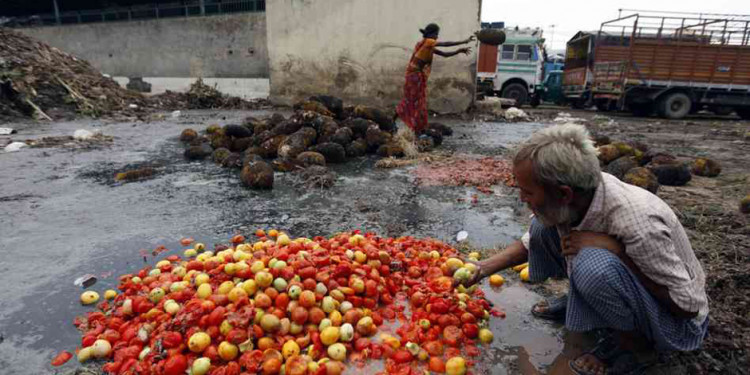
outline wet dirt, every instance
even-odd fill
[[[116,276],[133,271],[155,261],[150,255],[144,258],[141,252],[164,244],[169,250],[156,258],[182,253],[178,240],[186,235],[208,244],[224,241],[235,233],[249,233],[257,228],[280,228],[295,236],[329,235],[344,230],[361,229],[387,236],[411,235],[453,241],[456,233],[465,229],[473,246],[493,249],[516,240],[523,232],[526,212],[513,189],[495,185],[491,194],[480,194],[474,187],[418,186],[414,180],[413,166],[387,170],[374,168],[376,158],[360,158],[332,168],[339,178],[330,189],[308,189],[294,184],[293,175],[277,174],[273,191],[253,191],[242,187],[236,170],[223,169],[210,162],[184,161],[177,137],[187,127],[202,128],[210,123],[237,123],[249,115],[258,117],[270,114],[260,111],[187,111],[180,118],[148,123],[112,123],[90,120],[44,124],[14,124],[19,140],[71,134],[76,128],[95,129],[115,138],[111,144],[88,149],[50,148],[28,148],[16,153],[0,154],[0,218],[2,259],[0,267],[0,336],[0,365],[7,374],[54,373],[49,362],[59,350],[74,350],[81,337],[72,324],[74,317],[88,311],[77,302],[82,289],[72,283],[82,274],[93,274],[100,280],[90,289],[101,291],[116,286]],[[551,366],[562,351],[565,340],[560,327],[532,320],[527,312],[541,296],[509,276],[509,286],[486,294],[507,313],[507,319],[493,319],[492,326],[497,338],[491,350],[483,353],[478,366],[492,373],[535,373]],[[496,157],[544,125],[532,123],[505,124],[446,119],[456,133],[443,144],[445,151]],[[117,173],[142,168],[152,168],[155,172],[147,178],[125,183],[114,180]],[[78,364],[73,360],[57,371],[75,368]]]

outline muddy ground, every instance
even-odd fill
[[[237,123],[247,115],[262,116],[267,112],[227,111],[189,111],[178,119],[121,123],[86,120],[48,124],[8,124],[18,130],[13,140],[70,135],[78,128],[97,129],[114,140],[86,147],[66,143],[46,148],[27,148],[15,153],[0,154],[0,218],[2,259],[0,263],[0,365],[10,374],[54,373],[48,362],[61,349],[73,350],[81,339],[72,322],[74,317],[88,310],[77,302],[82,289],[72,284],[77,277],[90,272],[100,279],[91,289],[101,291],[116,285],[117,275],[134,271],[156,260],[141,253],[162,244],[173,250],[159,257],[180,252],[179,239],[188,235],[204,243],[224,242],[235,233],[247,233],[259,228],[280,228],[296,236],[329,235],[343,230],[362,229],[389,236],[408,235],[435,237],[453,243],[457,231],[468,230],[470,245],[490,254],[524,233],[528,214],[513,189],[496,185],[489,194],[470,187],[419,186],[412,172],[416,166],[387,170],[374,168],[375,158],[363,158],[333,167],[339,178],[329,191],[296,187],[290,175],[278,174],[273,191],[253,191],[242,188],[235,170],[222,169],[209,162],[184,161],[177,135],[187,127],[201,128],[209,123]],[[659,195],[675,208],[687,228],[707,273],[712,312],[710,333],[703,351],[671,357],[652,373],[747,373],[750,342],[750,316],[747,308],[750,267],[747,218],[737,213],[738,200],[748,192],[748,166],[750,145],[742,139],[750,124],[725,118],[696,118],[681,122],[613,116],[601,117],[592,112],[569,112],[592,128],[615,139],[636,139],[686,158],[704,154],[723,163],[724,170],[717,179],[695,178],[686,187],[661,189]],[[500,290],[487,290],[488,298],[507,313],[506,320],[494,319],[491,325],[497,339],[490,350],[483,352],[476,372],[498,374],[569,373],[567,361],[578,354],[590,339],[565,332],[561,326],[536,320],[527,313],[533,304],[560,285],[530,286],[520,283],[512,271],[505,273],[508,283]],[[471,116],[439,119],[454,127],[455,133],[439,151],[450,155],[501,156],[534,131],[552,123],[561,109],[530,110],[539,121],[513,124],[479,120]],[[125,183],[114,181],[116,173],[140,167],[151,167],[155,173],[144,180]],[[68,372],[78,366],[73,360],[57,372]]]

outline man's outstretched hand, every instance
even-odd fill
[[[474,261],[468,260],[464,263],[470,263],[475,265],[476,269],[468,279],[462,283],[454,279],[454,287],[461,284],[465,287],[469,287],[480,282],[484,278],[488,275],[485,272],[487,266],[482,264],[485,262],[479,261]]]

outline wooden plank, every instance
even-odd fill
[[[482,73],[495,73],[497,69],[498,57],[498,46],[489,45],[481,42],[479,50],[477,72]]]

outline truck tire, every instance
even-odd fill
[[[526,103],[528,95],[528,91],[524,85],[519,83],[511,83],[505,87],[502,91],[502,98],[512,99],[516,100],[516,105],[520,106]]]
[[[645,117],[650,116],[653,112],[653,105],[650,103],[639,103],[637,104],[630,104],[629,107],[630,110],[633,115],[639,117]]]
[[[689,96],[681,92],[674,92],[666,95],[659,100],[658,110],[660,115],[663,117],[671,119],[680,119],[686,116],[690,113],[692,105],[692,101]]]

